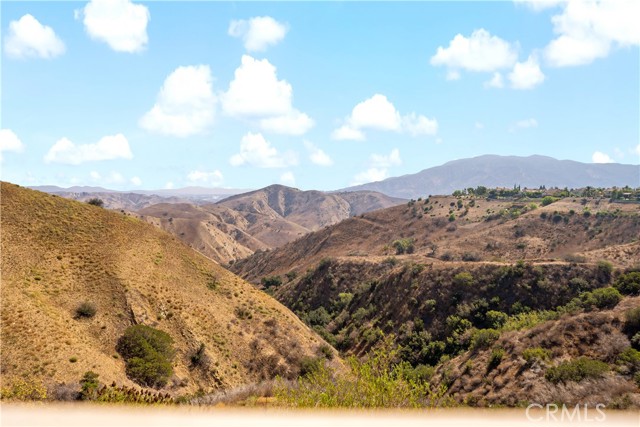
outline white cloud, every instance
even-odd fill
[[[536,57],[532,55],[524,62],[519,62],[515,64],[512,72],[508,76],[511,83],[511,87],[515,89],[531,89],[540,84],[545,80],[545,75],[542,73]]]
[[[569,0],[512,0],[517,4],[521,4],[526,6],[535,11],[541,11],[547,9],[556,7],[563,4]]]
[[[291,186],[295,185],[295,177],[293,173],[289,171],[284,173],[280,176],[280,182],[285,185]]]
[[[333,131],[332,138],[339,140],[364,140],[365,136],[362,130],[369,129],[387,131],[403,132],[408,133],[413,136],[424,135],[433,135],[437,133],[438,127],[437,120],[413,113],[401,116],[392,103],[388,100],[386,96],[379,94],[375,94],[370,98],[357,104],[353,109],[350,115],[346,120],[346,124]]]
[[[172,181],[168,181],[165,185],[164,189],[174,189],[175,187],[174,183]]]
[[[60,163],[76,165],[86,162],[119,159],[117,158],[128,159],[133,158],[127,139],[121,134],[110,136],[106,136],[102,138],[95,144],[76,145],[67,138],[61,138],[50,148],[44,158],[45,163]]]
[[[517,61],[517,48],[508,42],[496,36],[492,36],[489,32],[484,29],[480,29],[473,31],[470,37],[466,37],[461,34],[457,34],[450,42],[447,48],[441,46],[437,48],[436,54],[431,58],[430,63],[435,66],[445,66],[454,71],[463,69],[465,70],[479,72],[489,72],[504,68],[510,67]]]
[[[383,168],[370,168],[356,175],[350,185],[359,185],[372,182],[382,181],[388,177],[388,173],[387,169]]]
[[[271,145],[260,133],[253,133],[249,132],[242,138],[240,146],[240,153],[233,155],[230,159],[231,166],[249,165],[262,168],[283,168],[297,164],[297,158],[295,154],[290,152],[279,154],[276,148]]]
[[[83,9],[85,29],[91,38],[105,42],[115,51],[132,53],[141,51],[147,46],[148,38],[146,29],[150,18],[149,10],[146,6],[139,4],[134,4],[129,0],[91,0]]]
[[[597,151],[595,151],[592,156],[592,162],[595,163],[612,163],[614,162],[612,158],[608,155],[604,153]]]
[[[402,117],[402,131],[408,133],[412,136],[427,135],[436,135],[438,128],[437,120],[428,118],[421,115],[417,115],[413,112]]]
[[[3,152],[14,152],[18,153],[24,151],[24,145],[18,137],[12,130],[8,129],[0,129],[0,161],[4,160],[3,159]]]
[[[392,166],[396,166],[402,164],[399,151],[397,148],[394,148],[389,155],[371,154],[370,163],[373,168],[388,168]]]
[[[530,118],[526,119],[520,120],[514,123],[510,128],[510,132],[514,132],[518,129],[521,129],[534,128],[538,126],[538,121],[534,118]]]
[[[234,80],[230,83],[228,91],[221,96],[223,109],[229,116],[264,116],[270,117],[286,115],[290,112],[292,103],[292,86],[285,80],[278,80],[275,67],[267,59],[257,60],[248,55],[243,55],[240,66],[235,71]]]
[[[139,121],[140,126],[149,131],[180,137],[185,137],[204,132],[213,122],[215,117],[215,107],[217,101],[212,88],[212,76],[209,66],[204,65],[196,66],[181,66],[174,70],[165,80],[159,93],[155,104]]]
[[[484,129],[484,124],[481,122],[476,121],[474,125],[476,129],[480,130]]]
[[[503,88],[504,86],[504,80],[502,74],[499,72],[494,72],[492,79],[484,83],[484,87],[489,88],[489,87],[496,88]]]
[[[212,187],[217,187],[221,185],[223,181],[223,175],[220,170],[216,170],[209,172],[196,170],[190,172],[187,176],[188,181],[193,184],[206,185]]]
[[[137,176],[135,176],[130,179],[130,183],[135,186],[141,186],[142,184],[142,179]]]
[[[313,143],[306,141],[303,143],[309,152],[311,162],[317,165],[324,166],[329,166],[333,165],[333,161],[330,156],[325,153],[324,151],[317,147]]]
[[[640,155],[640,144],[638,144],[635,148],[635,152],[636,154]]]
[[[344,125],[332,131],[331,138],[335,140],[350,140],[361,141],[366,139],[364,134],[361,130],[351,128],[349,125]]]
[[[261,119],[260,122],[260,126],[263,130],[281,134],[295,135],[296,136],[303,135],[315,125],[315,121],[306,114],[293,109],[286,115]]]
[[[358,185],[370,182],[382,181],[388,177],[388,168],[400,165],[402,162],[399,151],[396,147],[387,155],[375,154],[375,153],[370,156],[368,164],[368,169],[357,174],[351,183],[351,185]]]
[[[596,59],[606,57],[613,46],[640,46],[640,25],[638,25],[638,16],[640,16],[640,2],[633,0],[590,0],[588,1],[569,1],[563,4],[562,12],[552,17],[554,32],[559,36],[548,44],[544,51],[546,61],[549,65],[558,67],[582,65],[590,63]]]
[[[254,17],[247,20],[232,20],[228,30],[228,34],[233,37],[242,38],[246,51],[265,51],[269,45],[274,45],[283,40],[288,30],[287,25],[280,23],[271,17],[267,16],[261,17]]]
[[[107,177],[105,179],[106,182],[110,184],[123,184],[126,180],[122,174],[118,172],[114,171],[111,171]]]
[[[57,36],[52,28],[42,24],[30,14],[26,14],[17,21],[11,21],[9,25],[9,30],[5,40],[4,46],[5,52],[8,56],[16,58],[36,57],[45,58],[52,58],[60,55],[65,52],[65,46],[61,39]]]
[[[248,55],[243,55],[240,66],[235,70],[234,78],[229,85],[227,92],[221,95],[222,107],[224,112],[230,116],[240,118],[257,119],[261,129],[269,132],[292,135],[301,135],[305,133],[315,125],[314,119],[294,108],[292,104],[293,91],[291,85],[285,80],[279,80],[276,68],[266,59],[258,60]]]

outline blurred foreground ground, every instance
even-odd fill
[[[640,427],[640,411],[620,411],[604,409],[600,411],[570,408],[554,410],[538,409],[445,409],[432,410],[374,411],[279,410],[271,408],[242,409],[191,407],[184,406],[175,408],[137,407],[81,404],[50,405],[44,404],[1,404],[0,409],[0,423],[1,427],[26,426],[62,426],[66,427],[131,426],[139,427],[150,426],[156,427],[171,426],[205,426],[316,427],[362,426],[371,427],[395,426],[410,427],[416,426],[479,427],[507,427],[547,425],[574,425]]]

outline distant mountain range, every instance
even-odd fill
[[[630,186],[635,187],[640,186],[640,165],[582,163],[569,160],[558,160],[550,157],[535,155],[526,157],[510,156],[485,155],[477,157],[447,162],[443,165],[426,169],[414,174],[389,178],[385,180],[346,188],[340,191],[353,191],[368,190],[380,192],[390,196],[404,198],[415,198],[432,194],[450,194],[455,190],[482,185],[488,187],[512,187],[517,184],[523,187],[536,188],[540,186],[577,188],[589,186],[597,187]]]

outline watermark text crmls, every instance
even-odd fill
[[[552,422],[588,422],[601,423],[606,421],[607,417],[604,411],[607,405],[600,403],[594,405],[582,404],[577,404],[573,406],[564,404],[559,405],[554,403],[546,404],[533,403],[526,407],[525,415],[530,422],[543,422],[547,423]]]

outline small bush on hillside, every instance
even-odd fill
[[[584,308],[588,310],[595,308],[602,309],[609,309],[615,307],[623,297],[618,290],[612,287],[608,287],[606,288],[599,288],[589,292],[585,292],[580,295],[580,299]]]
[[[124,334],[118,341],[116,348],[125,361],[127,377],[144,386],[159,388],[164,386],[173,373],[171,362],[175,354],[172,338],[164,332],[145,325],[134,325],[126,329]]]
[[[267,289],[274,287],[280,286],[282,283],[282,278],[279,276],[275,275],[273,276],[267,277],[263,277],[261,280],[261,284]]]
[[[474,279],[470,272],[461,272],[457,274],[456,274],[453,279],[454,283],[459,286],[470,286],[474,283]]]
[[[551,196],[545,196],[541,201],[541,205],[543,206],[547,206],[556,201],[557,199]]]
[[[86,371],[81,380],[80,379],[81,391],[80,398],[83,400],[92,400],[96,399],[100,385],[100,383],[98,379],[99,375],[92,371]]]
[[[549,368],[545,374],[545,378],[552,383],[556,384],[561,382],[564,383],[572,381],[576,383],[588,378],[598,378],[604,375],[609,369],[609,365],[603,362],[583,357],[580,358],[565,362],[563,362],[557,366]]]
[[[479,261],[481,260],[480,256],[479,256],[475,253],[469,252],[465,252],[461,257],[462,261],[470,262],[474,262]]]
[[[640,351],[637,350],[631,347],[627,347],[618,357],[616,363],[621,366],[625,367],[628,373],[633,374],[640,371]]]
[[[498,329],[504,326],[507,321],[509,316],[505,313],[498,311],[493,310],[489,310],[486,314],[485,319],[486,323],[489,328]]]
[[[471,336],[470,343],[470,349],[473,350],[487,348],[493,344],[500,336],[500,334],[497,330],[493,329],[478,329],[473,332]]]
[[[547,349],[544,349],[540,347],[536,347],[530,348],[524,350],[522,354],[523,358],[524,358],[528,365],[530,365],[536,362],[541,362],[549,360],[551,356],[551,351]]]
[[[78,318],[90,318],[94,317],[97,311],[95,305],[89,302],[83,302],[76,308],[75,313],[75,317]]]
[[[600,261],[597,263],[596,276],[598,280],[601,284],[605,284],[610,283],[613,270],[613,266],[610,262],[606,261]]]
[[[622,275],[617,279],[614,285],[617,290],[621,293],[627,295],[636,295],[640,293],[640,272],[631,272]]]
[[[487,372],[489,372],[496,368],[501,362],[503,358],[505,353],[503,349],[499,348],[495,349],[493,349],[489,357],[487,368]]]
[[[209,366],[210,362],[209,358],[206,353],[205,348],[205,344],[201,343],[197,351],[192,354],[190,358],[191,366],[194,367],[201,367],[205,368]]]
[[[625,312],[625,318],[624,329],[628,336],[635,337],[640,331],[640,307],[636,307]],[[638,343],[638,347],[640,348],[640,343]]]
[[[102,199],[98,198],[92,198],[87,201],[88,204],[99,207],[104,207],[104,202]]]
[[[414,239],[410,238],[401,239],[395,240],[392,244],[396,251],[396,254],[409,254],[413,253],[415,248],[414,245]]]

